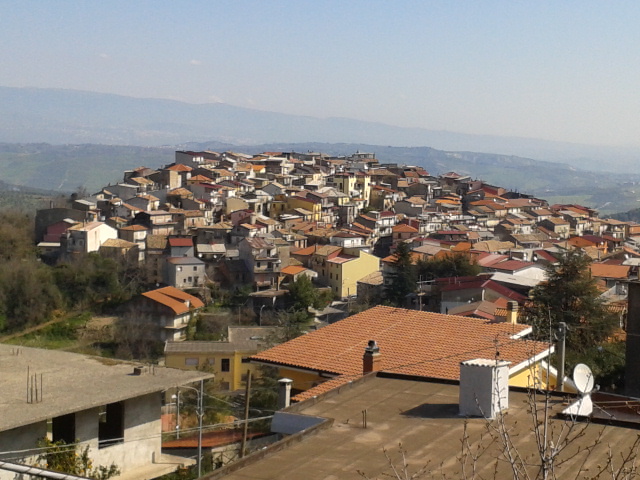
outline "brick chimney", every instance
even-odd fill
[[[382,361],[380,352],[376,340],[370,340],[365,350],[363,357],[363,375],[381,370],[381,363]]]
[[[513,301],[509,301],[508,303],[507,301],[507,310],[506,321],[507,323],[516,324],[518,323],[518,312],[519,306],[517,302]]]

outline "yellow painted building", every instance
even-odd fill
[[[367,253],[362,250],[354,248],[355,249],[343,249],[341,253],[331,258],[327,259],[327,267],[328,283],[335,296],[342,298],[357,294],[359,280],[374,272],[380,271],[380,259],[374,255]]]
[[[355,189],[356,181],[355,176],[347,173],[338,173],[333,176],[333,183],[339,191],[350,196],[351,196],[351,192]]]
[[[355,175],[356,180],[355,185],[356,190],[361,191],[361,198],[363,198],[365,202],[365,205],[369,205],[370,201],[371,185],[371,179],[370,175],[363,173],[359,173]]]
[[[229,326],[228,331],[228,339],[223,341],[200,341],[166,342],[165,347],[165,366],[185,370],[206,370],[215,374],[215,382],[224,390],[235,391],[245,387],[247,370],[251,371],[254,377],[257,373],[257,365],[248,362],[248,358],[264,349],[267,338],[273,331],[273,327],[251,327]]]
[[[315,201],[302,197],[292,196],[287,198],[286,202],[287,206],[287,211],[292,211],[299,208],[306,210],[311,212],[311,216],[310,221],[320,221],[322,215],[320,202]]]

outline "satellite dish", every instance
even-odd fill
[[[592,372],[590,368],[586,365],[581,363],[575,366],[573,373],[573,379],[577,389],[580,393],[584,394],[588,394],[593,390],[594,384],[594,377]]]

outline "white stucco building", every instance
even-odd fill
[[[118,231],[114,228],[102,222],[91,222],[87,223],[80,223],[68,229],[66,233],[66,237],[64,242],[66,253],[84,253],[97,252],[105,241],[118,238]]]
[[[117,478],[143,480],[171,472],[179,465],[174,458],[172,463],[161,457],[161,414],[162,390],[210,378],[212,374],[158,367],[137,367],[137,364],[59,351],[18,347],[0,344],[0,377],[2,381],[2,400],[0,404],[0,459],[33,466],[38,453],[35,449],[39,440],[46,436],[53,440],[63,440],[67,443],[80,442],[80,447],[90,446],[89,454],[94,466],[116,464],[122,473]],[[16,473],[0,470],[0,480],[13,480]]]

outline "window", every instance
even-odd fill
[[[118,402],[102,406],[99,411],[98,448],[103,448],[124,442],[124,402]]]
[[[191,276],[189,276],[187,281],[190,283],[194,282],[193,281],[193,277]]]
[[[257,262],[256,266],[259,268],[261,267],[261,262]]]
[[[185,358],[185,366],[198,366],[199,364],[199,360],[198,358],[194,358],[189,357]]]
[[[64,415],[52,419],[52,439],[54,442],[63,441],[68,444],[74,443],[76,439],[75,413],[70,414]]]
[[[178,266],[177,269],[178,272],[181,272],[182,271],[182,267],[180,266]]]
[[[194,266],[193,269],[193,271],[197,271],[197,266]]]
[[[224,372],[229,372],[230,370],[230,361],[228,358],[225,358],[221,359],[221,371]]]
[[[210,365],[215,365],[215,358],[207,358],[207,364]]]

